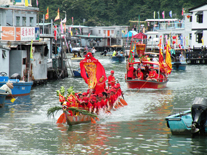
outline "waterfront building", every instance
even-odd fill
[[[24,0],[17,0],[13,3],[15,1],[8,0],[0,1],[0,54],[5,56],[0,56],[0,70],[7,73],[8,76],[10,77],[12,74],[17,73],[21,76],[21,80],[30,81],[34,81],[34,85],[36,83],[43,82],[47,80],[47,57],[49,50],[46,42],[39,41],[40,34],[39,33],[39,28],[36,24],[38,16],[39,8],[35,7],[32,7],[31,0],[28,0],[28,6],[25,6]],[[31,48],[31,42],[33,43]]]

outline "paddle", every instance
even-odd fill
[[[65,113],[62,113],[58,119],[56,123],[58,124],[61,123],[66,123]]]

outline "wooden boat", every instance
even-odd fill
[[[207,117],[206,119],[207,113],[207,99],[205,98],[196,97],[192,105],[191,109],[179,112],[171,115],[165,118],[165,119],[167,123],[167,127],[170,128],[172,134],[179,135],[192,135],[194,136],[199,134],[203,135],[207,135]],[[177,110],[181,110],[183,109],[177,108]]]
[[[22,96],[29,95],[31,90],[32,84],[33,86],[33,81],[25,82],[26,81],[21,81],[18,79],[9,79],[9,77],[5,75],[3,76],[1,76],[2,74],[1,75],[2,71],[0,74],[0,87],[5,84],[9,81],[9,82],[13,83],[13,87],[12,91],[11,89],[13,98],[15,96]],[[11,95],[7,95],[10,96],[11,96]]]
[[[66,121],[69,126],[83,123],[87,123],[91,122],[91,116],[85,115],[70,116],[68,112],[69,111],[64,111],[65,116],[66,120]]]
[[[149,80],[144,80],[132,79],[128,80],[130,79],[125,79],[125,81],[127,84],[128,88],[133,89],[147,89],[145,88],[154,89],[161,89],[166,87],[167,85],[168,80],[160,82],[159,81]],[[150,65],[154,65],[159,66],[159,62],[145,61],[141,61],[143,62],[135,62],[132,64],[148,65],[146,64]],[[159,68],[155,68],[158,72],[159,74]]]
[[[146,88],[153,89],[161,89],[166,87],[167,86],[167,82],[169,81],[162,82],[152,81],[142,80],[138,80],[134,79],[132,80],[126,80],[126,81],[128,88],[135,89],[142,89]]]

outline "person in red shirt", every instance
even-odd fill
[[[140,68],[138,68],[137,71],[138,71],[137,76],[138,80],[143,80],[143,76],[144,77],[142,72]]]
[[[110,109],[109,102],[107,98],[107,93],[105,92],[101,93],[103,94],[103,99],[102,97],[103,105],[102,107],[106,114]]]
[[[151,68],[149,69],[151,69],[147,78],[145,79],[148,80],[153,80],[157,81],[158,75],[156,71],[155,71],[153,66],[151,66]]]
[[[98,96],[96,102],[94,104],[94,109],[93,113],[99,114],[99,112],[101,108],[101,106],[102,94]]]
[[[97,83],[94,89],[95,91],[96,96],[97,95],[105,91],[106,89],[106,85],[104,81],[103,83],[104,76],[103,76],[99,79],[99,83]]]
[[[134,72],[134,68],[132,64],[128,63],[127,68],[127,79],[130,79],[128,80],[133,79]]]
[[[111,75],[108,76],[108,88],[114,87],[114,86],[116,82],[114,75],[114,71],[112,69],[111,71]]]

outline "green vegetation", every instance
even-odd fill
[[[62,11],[66,11],[67,15],[67,25],[72,24],[72,16],[74,19],[74,25],[79,25],[95,26],[121,25],[129,25],[129,20],[138,20],[138,16],[140,15],[140,20],[143,21],[147,19],[153,18],[153,12],[156,11],[156,18],[158,18],[157,12],[159,11],[160,18],[162,18],[162,11],[165,11],[165,18],[169,18],[169,11],[172,10],[173,18],[177,18],[182,19],[181,13],[183,7],[185,10],[185,12],[188,12],[188,9],[197,6],[201,4],[206,3],[206,0],[194,1],[196,0],[136,0],[51,0],[47,1],[43,0],[39,0],[39,7],[41,12],[39,14],[41,20],[42,18],[42,13],[46,14],[47,8],[49,6],[49,19],[45,22],[49,22],[56,17],[58,8],[59,6],[60,14],[60,19],[64,19],[66,14]],[[31,0],[34,7],[36,6],[36,0]],[[60,21],[56,21],[57,25]],[[83,23],[83,19],[86,21]]]

